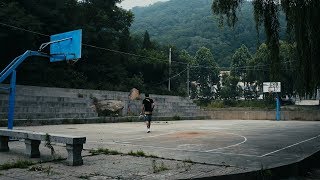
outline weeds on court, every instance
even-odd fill
[[[150,154],[145,157],[155,158],[159,158],[159,157],[155,155]]]
[[[45,138],[45,147],[49,148],[51,151],[51,155],[54,156],[55,155],[55,151],[51,143],[50,136],[48,133],[46,133]]]
[[[99,176],[102,174],[96,173],[91,173],[88,175],[82,175],[77,177],[80,179],[90,179],[90,178],[95,176]]]
[[[89,175],[82,175],[77,178],[81,179],[90,179],[91,176]]]
[[[59,155],[60,156],[57,156],[55,155],[53,160],[51,161],[56,162],[61,161],[67,159],[63,157]]]
[[[194,162],[190,159],[186,159],[182,161],[185,163],[189,163],[193,164]]]
[[[24,169],[29,167],[30,166],[35,164],[35,163],[31,161],[19,160],[18,161],[10,163],[7,163],[0,165],[0,170],[6,170],[16,168]]]
[[[110,150],[106,148],[107,149],[100,148],[97,150],[90,150],[89,152],[93,155],[105,154],[106,155],[114,155],[123,154],[115,150]]]
[[[128,155],[141,157],[145,157],[147,155],[141,150],[137,150],[139,151],[134,152],[131,150],[128,154]]]
[[[270,178],[273,176],[271,170],[264,168],[264,167],[261,163],[261,168],[259,172],[259,175],[262,180],[272,179]]]
[[[174,117],[173,115],[173,120],[181,120],[181,117],[177,115],[175,115]]]
[[[152,163],[153,173],[157,173],[168,170],[170,169],[166,166],[165,165],[163,161],[158,165],[156,161],[157,160],[152,160]]]
[[[176,169],[184,168],[185,171],[187,171],[191,170],[192,163],[190,163],[183,161],[183,162],[181,165],[180,163],[176,164]]]
[[[29,169],[29,171],[42,172],[46,173],[48,176],[51,175],[55,174],[54,173],[52,170],[52,167],[51,166],[45,167],[41,165],[37,166],[34,166]]]
[[[126,154],[124,153],[119,152],[115,150],[110,150],[106,148],[107,149],[101,148],[96,149],[98,150],[93,150],[93,149],[88,152],[92,154],[90,155],[97,155],[101,154],[110,155],[127,155],[139,157],[144,157],[155,158],[159,158],[158,156],[151,154],[146,154],[144,151],[140,150],[139,150],[135,152],[131,150],[131,151]]]

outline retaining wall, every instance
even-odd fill
[[[118,100],[124,102],[124,107],[120,113],[120,116],[136,116],[141,112],[142,100],[129,100],[129,92],[106,91],[100,90],[74,89],[30,86],[17,85],[16,90],[16,96],[15,119],[35,120],[52,119],[99,119],[97,113],[94,108],[94,99],[103,100]],[[158,95],[152,94],[150,95],[154,100],[156,106],[154,112],[154,116],[163,117],[192,117],[190,118],[204,116],[204,112],[189,99],[184,97]],[[0,119],[6,119],[8,110],[8,92],[1,90],[0,93]],[[9,85],[0,85],[0,87],[7,86]],[[141,98],[145,97],[141,94]]]
[[[207,115],[212,119],[219,120],[276,120],[276,114],[275,110],[242,110],[222,109],[217,109],[213,110],[206,110]],[[300,120],[315,121],[320,120],[320,111],[318,110],[299,110],[293,111],[285,110],[280,112],[280,120]]]

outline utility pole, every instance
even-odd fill
[[[187,64],[187,94],[189,98],[190,96],[190,86],[189,73],[190,67],[189,69],[189,64]]]
[[[168,91],[171,91],[171,47],[169,50],[169,76],[168,87]]]

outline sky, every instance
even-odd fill
[[[136,6],[147,6],[151,4],[153,4],[159,1],[169,1],[167,0],[124,0],[118,5],[121,7],[128,10]]]

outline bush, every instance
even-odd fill
[[[220,101],[213,101],[205,107],[210,108],[218,108],[235,107],[241,107],[258,108],[264,108],[271,109],[275,108],[275,103],[274,101],[260,100],[222,100],[224,101],[218,100]]]
[[[224,107],[224,102],[222,101],[213,101],[206,107],[211,108],[224,108],[225,106]]]

